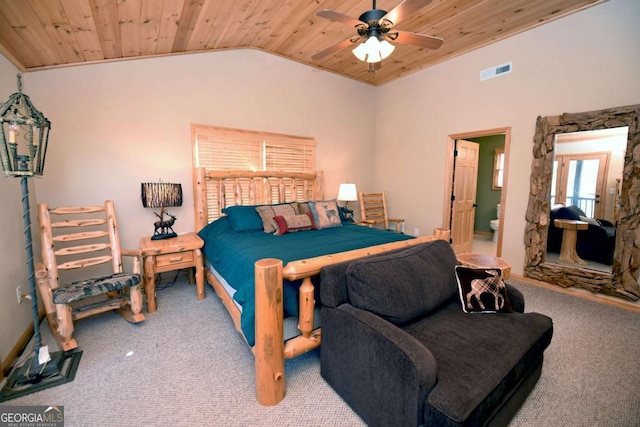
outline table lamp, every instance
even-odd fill
[[[353,222],[353,210],[348,208],[348,201],[358,201],[356,185],[352,183],[341,183],[339,189],[337,200],[340,201],[344,201],[345,205],[339,208],[344,219],[349,222]]]
[[[177,237],[172,227],[177,217],[166,211],[166,207],[177,207],[182,205],[182,191],[181,184],[157,182],[158,183],[141,183],[141,199],[143,207],[148,208],[160,208],[160,214],[153,212],[160,219],[154,223],[154,233],[151,239],[158,240]],[[165,212],[170,219],[166,220],[164,219]]]

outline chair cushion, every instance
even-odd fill
[[[553,332],[552,320],[547,316],[537,313],[500,313],[484,315],[468,315],[462,312],[457,301],[403,328],[409,334],[429,348],[435,358],[438,369],[438,382],[429,395],[425,407],[425,419],[434,425],[482,425],[521,382],[533,367],[542,360],[544,350],[550,343]]]
[[[66,285],[61,286],[53,290],[53,302],[56,304],[68,304],[73,302],[119,290],[128,287],[136,285],[140,283],[141,277],[137,274],[118,273],[98,278],[82,280]]]
[[[397,325],[402,325],[430,312],[456,295],[457,289],[454,268],[457,263],[456,256],[448,243],[442,240],[411,246],[401,251],[367,257],[352,262],[346,272],[348,294],[351,304],[357,307],[374,313]]]

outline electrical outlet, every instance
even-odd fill
[[[18,286],[16,289],[16,294],[18,303],[19,305],[22,301],[22,295],[21,286]]]
[[[419,229],[420,228],[416,227],[414,229],[414,236],[417,236],[415,237],[419,236]]]

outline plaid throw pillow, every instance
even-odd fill
[[[462,308],[465,313],[482,313],[511,312],[513,311],[509,300],[504,282],[501,277],[501,270],[490,268],[483,269],[473,268],[457,265],[455,268],[455,273],[458,285],[459,295]]]

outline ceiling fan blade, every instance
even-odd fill
[[[384,16],[380,20],[380,25],[382,25],[383,21],[388,21],[392,24],[390,26],[396,25],[399,22],[411,15],[412,15],[422,8],[428,5],[433,0],[403,0]]]
[[[333,54],[359,41],[362,37],[352,37],[319,52],[315,54],[311,57],[313,60],[317,60]]]
[[[328,19],[332,21],[339,22],[355,28],[362,25],[366,25],[366,23],[357,19],[329,9],[324,9],[317,12],[316,15],[323,18]]]
[[[368,66],[368,72],[374,73],[378,70],[380,70],[382,66],[382,62],[377,62],[375,63],[369,63]]]
[[[404,31],[393,31],[385,36],[396,43],[412,45],[432,50],[440,48],[444,41],[442,38]]]

